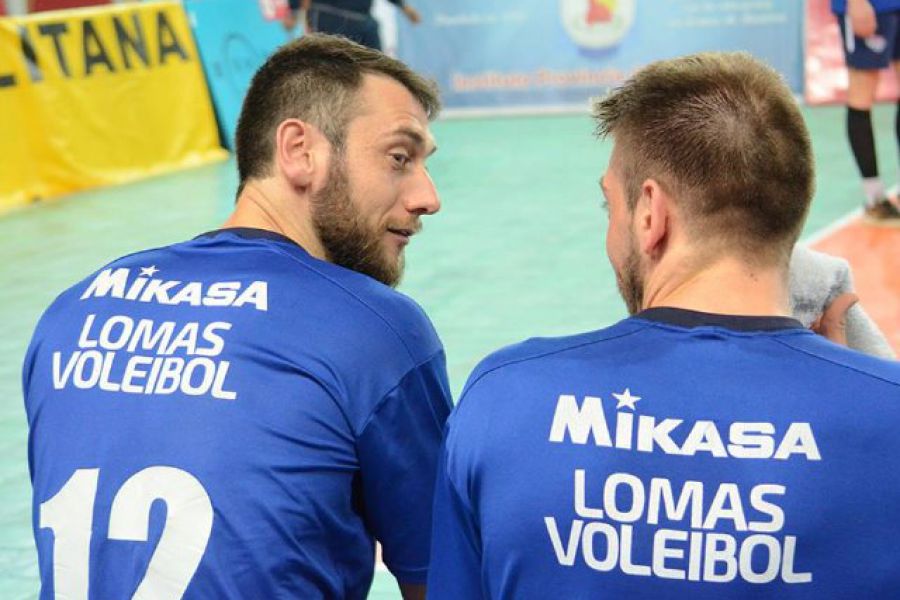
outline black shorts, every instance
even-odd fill
[[[330,34],[341,35],[368,47],[381,50],[381,43],[377,21],[370,15],[337,9],[327,6],[319,6],[312,4],[309,10],[309,21],[312,31]]]
[[[840,28],[847,65],[852,68],[862,70],[876,70],[888,67],[892,62],[900,60],[900,11],[894,11],[877,14],[878,26],[875,34],[866,38],[857,37],[852,34],[848,15],[837,15]]]

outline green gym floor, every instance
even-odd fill
[[[441,150],[431,159],[430,169],[443,199],[442,212],[424,220],[425,232],[407,248],[407,275],[400,289],[417,300],[430,315],[446,345],[453,394],[459,393],[469,372],[484,355],[501,346],[532,336],[562,335],[605,326],[625,316],[604,251],[606,220],[597,182],[605,167],[611,145],[595,141],[587,115],[439,121],[432,126]],[[25,418],[20,389],[20,365],[31,331],[45,306],[62,290],[110,260],[134,250],[172,243],[218,227],[231,208],[236,182],[234,161],[229,161],[122,186],[88,191],[26,208],[0,218],[0,422],[0,599],[9,600],[36,598],[38,591],[37,562],[32,540]],[[859,184],[844,136],[844,111],[840,107],[805,109],[818,161],[817,194],[804,235],[811,236],[859,206]],[[892,106],[876,108],[875,121],[882,167],[888,185],[895,183],[897,159]],[[370,598],[400,598],[392,577],[378,571]],[[891,250],[900,253],[900,240],[895,236]]]

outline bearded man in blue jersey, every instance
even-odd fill
[[[25,360],[23,383],[30,430],[29,457],[34,492],[33,523],[42,580],[41,598],[364,598],[372,581],[376,539],[382,543],[385,563],[397,578],[405,598],[422,598],[428,563],[433,483],[441,432],[450,407],[443,348],[427,317],[413,301],[393,290],[402,273],[404,248],[440,203],[424,162],[436,148],[428,126],[440,106],[435,88],[400,62],[341,38],[311,35],[279,49],[256,73],[245,100],[236,136],[240,186],[235,210],[223,228],[179,244],[132,254],[110,263],[60,295],[40,320]]]
[[[609,213],[607,251],[631,317],[603,330],[563,338],[530,340],[495,353],[476,367],[449,422],[436,487],[429,599],[636,598],[895,598],[900,587],[900,468],[900,364],[851,351],[813,333],[789,316],[788,263],[813,194],[813,157],[806,127],[790,91],[774,71],[745,54],[705,54],[652,63],[594,107],[600,135],[614,138],[614,150],[600,185]]]

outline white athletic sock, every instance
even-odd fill
[[[870,206],[883,199],[886,197],[886,193],[884,185],[882,181],[879,177],[873,177],[871,178],[864,178],[862,182],[864,193],[866,197],[866,204]]]

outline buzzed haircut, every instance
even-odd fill
[[[289,118],[296,118],[316,126],[339,152],[342,148],[346,127],[354,114],[356,96],[366,74],[378,74],[388,76],[403,85],[421,105],[429,119],[435,118],[440,110],[440,100],[436,85],[413,71],[403,63],[382,53],[338,36],[310,34],[283,46],[270,56],[255,74],[244,101],[236,132],[236,152],[239,177],[238,195],[248,179],[270,175],[274,152],[275,132],[280,123]]]
[[[640,194],[642,182],[651,177],[677,198],[689,232],[757,262],[783,261],[798,238],[814,192],[814,161],[808,131],[793,95],[776,71],[745,53],[702,53],[650,64],[605,98],[594,103],[598,137],[613,135],[622,155],[622,178],[631,211]]]

